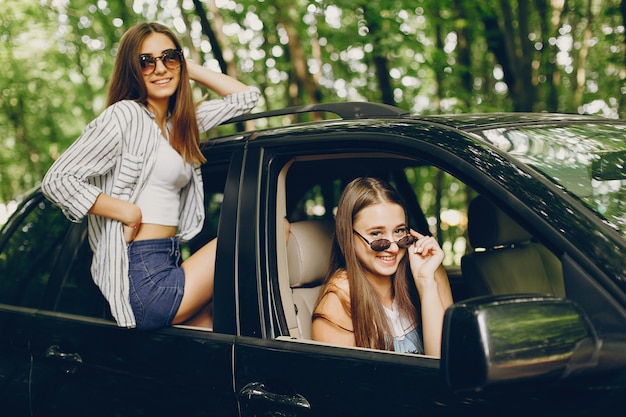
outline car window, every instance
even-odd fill
[[[45,290],[54,268],[70,223],[66,221],[61,211],[40,195],[36,195],[26,213],[16,219],[18,223],[10,226],[11,232],[0,251],[0,303],[31,308],[38,308],[42,303]]]
[[[5,239],[0,257],[0,302],[21,307],[40,308],[48,285],[54,276],[54,287],[59,289],[53,301],[52,310],[58,312],[112,320],[108,304],[92,279],[90,269],[92,254],[87,237],[86,222],[77,225],[68,221],[59,209],[40,195],[38,195],[26,214],[22,215],[19,223],[10,227],[13,231],[9,237]],[[217,235],[226,174],[227,164],[216,164],[205,169],[205,173],[209,176],[205,182],[206,220],[201,233],[191,241],[182,244],[183,258],[187,257]]]
[[[202,229],[199,234],[190,241],[181,244],[182,258],[185,259],[217,236],[226,180],[228,167],[228,161],[221,161],[217,157],[204,165],[202,170],[204,191],[205,215],[205,221]]]
[[[437,238],[446,255],[443,264],[447,272],[455,302],[481,295],[508,294],[527,292],[565,296],[561,263],[558,257],[538,242],[536,237],[507,215],[505,208],[497,207],[497,201],[490,201],[491,212],[483,206],[474,210],[479,216],[474,222],[480,225],[474,228],[474,242],[480,247],[473,247],[469,238],[469,209],[475,200],[486,201],[467,183],[443,169],[425,161],[383,154],[360,155],[314,159],[294,161],[288,169],[286,180],[286,211],[293,232],[295,223],[313,220],[333,220],[339,197],[346,184],[356,176],[367,175],[383,178],[392,183],[404,197],[409,213],[411,227],[422,232],[427,231]],[[296,320],[300,333],[306,335],[309,330],[302,324],[307,322],[319,292],[316,287],[320,285],[326,268],[321,268],[314,276],[309,271],[301,276],[301,282],[289,282],[294,299]],[[503,230],[507,238],[521,236],[519,241],[491,242],[492,237],[500,237]],[[490,224],[482,225],[485,217],[497,211],[505,214],[486,220]],[[307,176],[306,172],[316,172],[315,176]],[[292,255],[288,250],[288,263]]]
[[[404,167],[398,170],[398,162],[386,162],[381,158],[378,162],[372,161],[368,163],[379,167],[375,172],[370,169],[368,175],[375,175],[391,182],[399,189],[408,205],[411,227],[423,233],[429,233],[437,237],[446,255],[443,264],[449,269],[460,269],[461,258],[469,249],[467,239],[467,209],[469,201],[478,194],[465,183],[437,167],[415,161],[413,163],[403,162]],[[300,173],[312,169],[321,169],[308,166],[314,163],[295,163],[290,170],[291,176],[288,180],[288,201],[287,216],[290,222],[317,219],[333,219],[339,197],[345,185],[363,170],[358,167],[364,165],[361,157],[358,163],[342,160],[332,163],[328,161],[318,162],[324,166],[324,175],[318,175],[306,181],[301,180]],[[346,166],[353,170],[346,172]]]
[[[70,258],[67,262],[71,265],[62,276],[61,283],[62,287],[52,309],[57,312],[80,315],[97,318],[113,320],[108,303],[93,280],[90,270],[92,255],[88,242],[85,223],[72,226],[76,235],[68,238],[66,249]]]
[[[59,312],[111,320],[112,318],[108,304],[97,286],[92,279],[90,269],[92,252],[89,246],[85,226],[76,224],[73,233],[77,235],[69,238],[65,246],[67,252],[75,252],[65,261],[71,264],[69,268],[63,274],[60,291],[55,300],[53,310]],[[223,186],[225,179],[225,169],[214,166],[206,168],[206,172],[211,176],[205,182],[205,194],[206,216],[204,227],[198,236],[189,242],[185,242],[181,246],[184,260],[203,245],[217,235],[217,230],[223,197]],[[69,223],[63,218],[59,218],[60,223]]]
[[[467,249],[467,202],[475,193],[470,187],[442,170],[423,161],[377,153],[348,155],[344,158],[320,156],[295,161],[289,166],[286,178],[286,214],[291,225],[292,237],[302,236],[306,249],[310,249],[312,239],[316,239],[314,246],[330,249],[330,240],[333,228],[328,232],[328,222],[333,223],[339,198],[345,186],[357,176],[372,176],[385,179],[394,185],[402,195],[407,207],[410,225],[413,229],[436,236],[446,253],[445,264],[455,301],[468,298],[467,286],[463,280],[460,268],[461,259]],[[306,265],[307,271],[296,268],[289,271],[289,279],[295,307],[295,316],[288,325],[295,327],[297,322],[298,332],[304,339],[310,336],[310,318],[329,260],[298,259],[294,259],[294,251],[287,249],[287,263]],[[302,235],[300,223],[307,229],[313,220],[320,225],[325,232],[307,236]],[[285,302],[285,309],[290,309],[289,304]],[[309,172],[316,172],[312,177]]]
[[[529,126],[493,129],[484,131],[482,135],[494,145],[537,170],[571,194],[581,199],[596,216],[609,223],[626,238],[626,216],[623,203],[626,190],[626,171],[624,167],[626,156],[625,127],[618,124],[606,123],[578,124],[571,126]]]

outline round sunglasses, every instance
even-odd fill
[[[409,247],[418,240],[412,235],[408,234],[400,239],[396,241],[391,241],[387,239],[378,239],[370,242],[363,236],[355,230],[353,228],[353,232],[363,239],[370,247],[373,251],[379,252],[387,250],[391,245],[392,243],[396,243],[399,248],[405,249]]]
[[[163,51],[163,55],[159,57],[154,57],[149,54],[143,54],[139,55],[139,59],[141,70],[143,75],[150,75],[155,72],[157,63],[159,59],[167,69],[173,70],[178,68],[181,66],[183,59],[182,51],[175,49],[168,49]]]

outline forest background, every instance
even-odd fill
[[[108,82],[120,36],[129,26],[141,21],[159,21],[174,29],[184,43],[186,57],[260,88],[263,96],[255,112],[295,105],[339,101],[372,101],[395,105],[419,114],[504,111],[559,112],[597,114],[610,118],[626,118],[626,0],[389,0],[373,2],[362,0],[0,0],[0,225],[24,193],[38,184],[53,160],[76,139],[87,123],[103,110]],[[210,93],[196,87],[198,98]]]

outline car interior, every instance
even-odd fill
[[[375,176],[391,180],[397,184],[406,179],[403,173],[403,166],[414,162],[402,158],[379,155],[350,154],[340,157],[336,155],[319,155],[304,158],[300,157],[287,164],[279,176],[277,214],[277,227],[285,227],[279,218],[285,217],[289,222],[289,236],[286,243],[278,241],[277,246],[279,288],[290,336],[298,338],[311,339],[311,315],[328,267],[334,231],[334,212],[343,187],[353,179],[359,176]],[[411,224],[417,224],[416,229],[424,231],[427,226],[425,217],[412,194],[412,201],[406,204],[413,208]],[[277,230],[277,236],[286,236],[283,230]],[[402,182],[405,187],[410,185]]]
[[[472,251],[463,256],[461,260],[462,273],[472,295],[496,295],[518,293],[526,293],[549,294],[561,297],[565,297],[565,290],[561,263],[557,257],[543,245],[533,240],[533,236],[515,222],[505,213],[483,196],[479,195],[470,202],[468,209],[468,236]]]
[[[311,339],[311,317],[323,280],[328,268],[328,261],[330,256],[334,231],[334,223],[329,220],[302,220],[290,224],[290,232],[287,243],[287,256],[289,279],[289,285],[292,294],[297,327],[290,328],[290,332],[293,336],[297,328],[297,336],[307,339]]]
[[[327,269],[332,245],[334,221],[333,214],[343,187],[355,177],[365,175],[381,177],[391,182],[402,194],[409,210],[410,226],[421,232],[427,231],[435,236],[442,228],[434,227],[433,214],[427,214],[428,208],[420,206],[420,201],[433,201],[439,211],[434,213],[441,219],[443,208],[431,195],[437,192],[420,183],[417,176],[410,177],[416,169],[423,168],[424,162],[382,153],[366,155],[320,156],[297,159],[286,165],[280,176],[276,224],[281,230],[283,216],[289,220],[290,234],[286,245],[277,242],[279,271],[278,276],[286,319],[291,338],[310,339],[311,315]],[[444,260],[455,302],[477,296],[522,293],[546,294],[564,297],[565,293],[561,264],[558,258],[496,205],[464,184],[460,184],[465,190],[464,201],[458,204],[466,221],[458,226],[460,237],[455,240],[466,242],[461,249],[447,236],[438,236],[443,250],[452,253]],[[417,195],[415,190],[425,190],[431,196]],[[278,229],[277,236],[284,236],[283,231]],[[285,205],[284,213],[280,206],[283,200]],[[283,254],[281,247],[287,247]],[[447,196],[438,195],[443,200]]]

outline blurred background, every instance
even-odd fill
[[[331,0],[0,0],[0,225],[4,222],[23,194],[38,184],[53,160],[75,140],[87,123],[102,111],[119,38],[128,27],[140,21],[158,21],[172,28],[183,42],[186,57],[260,88],[263,96],[255,112],[309,103],[343,101],[372,101],[395,105],[419,114],[508,111],[558,112],[597,114],[609,118],[626,118],[626,41],[625,36],[626,0]],[[256,127],[288,123],[294,120],[258,121]],[[213,93],[196,88],[198,100]]]

